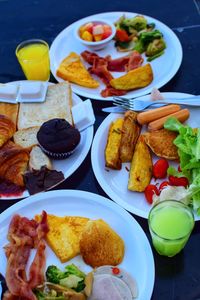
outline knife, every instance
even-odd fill
[[[104,112],[111,113],[123,113],[127,110],[121,107],[115,106],[113,106],[111,107],[102,108],[103,113]]]

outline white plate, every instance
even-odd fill
[[[147,219],[151,207],[145,199],[144,193],[132,192],[127,189],[128,182],[128,178],[129,174],[126,168],[126,165],[130,170],[130,163],[124,163],[121,170],[112,170],[105,167],[105,163],[104,152],[106,145],[109,127],[112,121],[119,117],[122,117],[122,114],[118,114],[110,113],[101,124],[97,131],[93,140],[93,143],[91,151],[92,167],[97,180],[102,188],[107,194],[108,196],[124,208],[138,216],[142,217]],[[199,127],[199,121],[200,109],[196,108],[190,108],[190,117],[187,123],[192,127]],[[178,93],[162,93],[163,97],[167,99],[167,97],[176,98],[188,97],[193,95]],[[142,97],[143,100],[148,100],[150,95],[147,95]],[[154,161],[158,159],[156,156],[152,156]],[[169,165],[174,165],[171,161]],[[154,179],[151,183],[155,184]]]
[[[153,87],[159,88],[166,84],[176,73],[181,64],[182,58],[182,47],[175,33],[168,27],[166,25],[155,19],[144,15],[149,23],[155,23],[157,28],[163,33],[167,46],[163,55],[150,63],[153,69],[154,79],[150,85],[144,88],[133,91],[127,93],[126,97],[133,98],[131,97],[136,97],[150,93]],[[88,49],[77,40],[74,33],[75,29],[78,26],[93,19],[100,19],[100,18],[114,22],[123,14],[130,18],[138,14],[135,13],[124,12],[109,12],[95,15],[82,19],[72,24],[66,28],[56,37],[51,46],[50,51],[51,71],[58,82],[64,81],[62,79],[56,76],[56,71],[61,61],[72,51],[73,51],[79,54]],[[72,84],[72,89],[76,94],[93,99],[106,100],[111,100],[112,97],[103,98],[99,93],[106,87],[101,83],[99,88],[95,89],[87,88]],[[128,52],[122,53],[118,52],[114,46],[114,40],[106,48],[97,52],[101,56],[111,55],[113,59],[127,55]],[[114,77],[119,77],[124,73],[115,72],[113,73]],[[144,64],[146,59],[144,59]]]
[[[121,266],[129,272],[136,279],[139,289],[139,295],[138,300],[146,300],[150,299],[153,290],[155,273],[154,268],[154,262],[151,248],[143,230],[132,216],[116,204],[104,197],[91,193],[81,191],[69,190],[68,191],[61,190],[57,191],[52,191],[32,196],[29,198],[21,201],[9,208],[0,215],[0,258],[1,256],[0,272],[5,276],[6,264],[6,258],[2,247],[7,243],[7,239],[6,235],[8,230],[8,226],[12,216],[16,213],[29,218],[33,218],[35,214],[41,213],[42,210],[55,215],[62,216],[67,215],[88,217],[92,219],[102,218],[121,236],[125,244],[125,255]],[[53,264],[63,268],[64,264],[62,265],[51,249],[47,248],[47,261],[46,266]],[[78,256],[64,265],[72,263],[72,261],[84,271],[88,272],[91,268],[85,264],[80,256]]]
[[[62,171],[64,175],[64,179],[63,182],[65,180],[71,175],[75,172],[82,163],[86,157],[90,149],[92,142],[94,130],[94,126],[91,126],[84,130],[84,131],[80,132],[81,136],[81,139],[79,144],[73,154],[67,158],[63,160],[52,160],[53,169],[57,170],[58,171]],[[21,196],[15,197],[0,197],[0,200],[4,200],[19,199],[30,196],[29,192],[26,190]],[[73,105],[80,103],[82,101],[80,97],[73,93],[72,96]],[[56,186],[62,182],[62,180],[55,185],[50,188],[52,188]]]

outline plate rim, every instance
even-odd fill
[[[55,50],[57,44],[62,38],[66,34],[79,24],[79,23],[84,22],[92,18],[100,18],[112,16],[114,14],[127,14],[135,16],[136,15],[142,15],[134,12],[120,11],[111,11],[109,12],[105,12],[92,15],[85,17],[75,21],[65,28],[59,32],[57,36],[54,39],[50,47],[49,53],[50,57],[50,66],[51,72],[55,79],[59,82],[63,82],[63,80],[56,75],[56,70],[53,62],[56,51]],[[183,51],[181,43],[178,37],[172,29],[164,23],[153,17],[149,16],[145,14],[141,14],[145,17],[151,19],[162,26],[168,31],[173,38],[173,42],[176,46],[177,51],[178,55],[177,56],[174,65],[177,67],[173,67],[173,71],[170,75],[166,76],[161,80],[159,84],[156,84],[157,88],[161,88],[171,80],[175,76],[179,69],[181,65],[183,58]],[[88,92],[80,91],[78,86],[72,83],[72,91],[80,96],[93,99],[91,100],[106,101],[110,101],[114,97],[109,97],[105,98],[100,95],[92,95]],[[146,90],[142,92],[142,89],[136,89],[136,95],[126,95],[127,98],[140,97],[149,94],[152,88],[153,87],[147,87]]]
[[[133,216],[123,208],[116,203],[111,200],[110,199],[95,193],[90,192],[81,190],[74,190],[70,189],[67,190],[48,191],[44,193],[39,193],[31,196],[27,199],[23,199],[23,200],[16,203],[5,210],[0,214],[0,224],[6,220],[4,219],[11,217],[13,214],[18,213],[19,210],[31,205],[42,201],[54,196],[57,198],[60,197],[67,197],[70,201],[70,196],[85,199],[93,204],[97,203],[104,206],[121,215],[125,217],[127,222],[130,227],[135,227],[140,234],[141,245],[145,245],[146,258],[148,261],[150,267],[151,265],[151,270],[148,275],[148,280],[146,280],[149,290],[149,295],[150,299],[152,295],[155,283],[155,265],[154,258],[151,246],[146,234],[141,226]],[[65,199],[65,202],[67,206],[67,199]],[[51,198],[50,201],[54,201]],[[83,203],[84,206],[84,200]]]
[[[96,141],[100,139],[98,138],[102,135],[102,131],[108,126],[108,123],[112,121],[114,117],[116,118],[122,114],[112,113],[110,113],[102,122],[98,128],[94,136],[91,149],[91,161],[93,172],[97,181],[102,189],[107,195],[109,197],[115,202],[131,213],[145,219],[148,219],[148,213],[144,211],[137,208],[132,207],[132,205],[125,203],[109,186],[99,170],[99,167],[98,170],[96,166],[97,158],[97,153],[98,145]],[[195,96],[193,95],[188,93],[176,92],[163,92],[162,95],[172,97],[172,94],[178,94],[186,97]],[[196,216],[195,217],[196,221],[200,219],[200,217]],[[150,94],[146,95],[145,94],[145,97],[150,96]]]
[[[86,139],[88,139],[88,143],[86,143],[85,148],[85,155],[80,155],[79,159],[75,160],[75,162],[71,168],[71,172],[62,180],[55,184],[45,191],[38,192],[40,193],[44,193],[54,188],[65,181],[66,180],[80,167],[87,156],[90,150],[92,143],[94,135],[94,125],[92,125],[85,129],[87,133],[86,134]],[[28,192],[27,189],[26,189],[21,196],[16,197],[10,196],[12,197],[0,197],[0,203],[1,201],[14,200],[18,200],[32,196],[30,195],[26,195]],[[83,102],[79,95],[75,94],[72,90],[72,100],[75,99],[75,101],[82,102]],[[7,82],[8,83],[18,83],[26,81],[29,81],[27,80],[17,80],[19,81],[15,81]],[[48,82],[51,86],[51,84],[55,84],[57,83]],[[24,193],[25,193],[26,193],[25,196]]]

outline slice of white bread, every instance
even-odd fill
[[[72,104],[71,89],[69,82],[57,83],[59,84],[50,85],[48,88],[45,102],[41,103],[20,103],[18,118],[18,130],[35,126],[41,126],[45,122],[51,119],[56,118],[62,118],[67,120],[71,125],[73,122],[71,111]]]
[[[40,127],[38,126],[34,126],[36,127],[32,127],[19,130],[16,132],[15,133],[13,137],[15,144],[17,144],[24,148],[31,148],[36,145],[38,144],[37,135],[37,133]]]
[[[50,171],[52,168],[52,164],[50,160],[47,155],[43,152],[39,146],[34,146],[31,151],[30,154],[29,164],[29,168],[31,171],[34,170],[39,170],[42,168],[40,167],[46,166]]]

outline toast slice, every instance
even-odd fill
[[[60,64],[58,69],[57,70],[56,75],[61,78],[85,87],[92,88],[97,88],[99,85],[99,83],[91,77],[90,73],[87,70],[83,64],[79,55],[74,52],[71,52]]]
[[[33,147],[30,153],[29,165],[29,169],[32,171],[33,170],[39,170],[44,166],[50,170],[52,169],[52,165],[51,161],[47,155],[42,151],[40,147],[36,145],[36,146]]]
[[[71,88],[69,82],[65,82],[49,86],[48,89],[45,102],[41,103],[20,103],[19,113],[18,118],[18,130],[21,129],[37,126],[41,126],[45,122],[51,119],[56,118],[62,118],[68,121],[72,126],[73,122],[71,111],[72,103]]]
[[[37,137],[37,133],[40,127],[38,126],[34,126],[36,127],[32,127],[19,130],[16,132],[15,133],[13,137],[15,144],[19,145],[24,148],[29,148],[31,149],[32,147],[37,145],[38,143]]]
[[[79,244],[81,234],[83,230],[89,219],[88,218],[72,216],[60,217],[48,214],[47,217],[47,222],[49,227],[49,231],[46,236],[47,242],[62,263],[66,262],[80,253],[80,249]],[[40,220],[40,216],[37,215],[35,218],[38,222]]]

